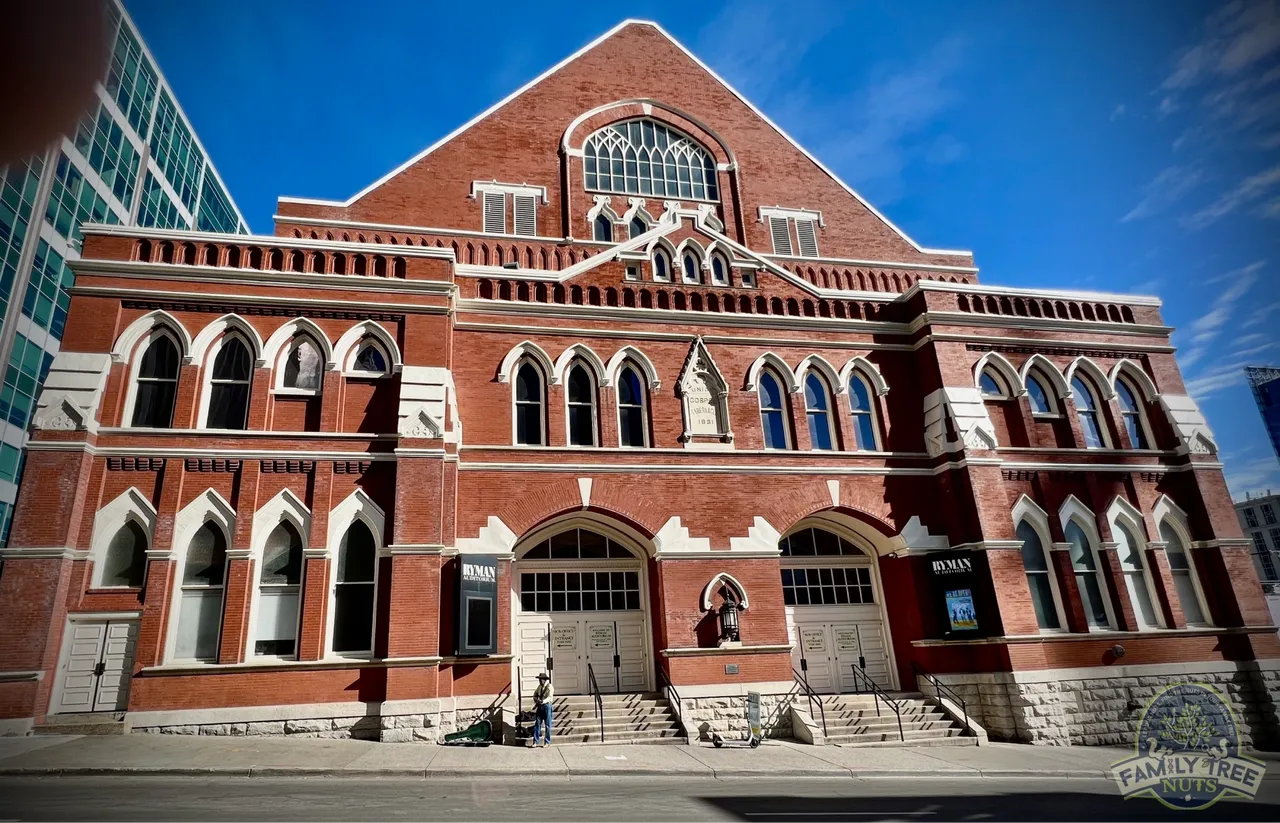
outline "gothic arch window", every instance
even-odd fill
[[[598,242],[613,242],[613,225],[609,217],[602,213],[593,220],[593,239]]]
[[[319,346],[309,335],[299,334],[292,339],[286,349],[281,362],[277,367],[279,375],[277,388],[286,390],[292,393],[320,394],[323,386],[324,357]]]
[[[758,394],[765,449],[784,450],[790,448],[790,435],[786,417],[785,396],[782,389],[783,383],[771,369],[766,369],[760,372]]]
[[[630,238],[634,238],[648,231],[648,226],[643,219],[637,216],[630,221],[629,228],[629,234]]]
[[[1122,423],[1128,435],[1131,447],[1135,449],[1145,449],[1150,448],[1150,439],[1147,435],[1147,427],[1142,404],[1139,398],[1141,397],[1124,378],[1118,378],[1115,382],[1115,386]]]
[[[624,447],[643,448],[649,446],[648,437],[647,397],[644,385],[635,368],[628,364],[620,372],[617,382],[617,393],[620,445]]]
[[[1206,626],[1210,624],[1202,590],[1188,543],[1184,538],[1182,530],[1173,524],[1170,517],[1161,520],[1159,527],[1160,539],[1165,542],[1165,550],[1174,584],[1186,623],[1190,626]]]
[[[117,587],[140,588],[144,585],[146,573],[148,540],[146,533],[135,520],[128,519],[117,531],[109,543],[104,556],[99,585],[103,587]]]
[[[260,569],[254,648],[254,655],[286,657],[296,656],[297,648],[300,597],[303,569],[303,540],[292,523],[285,521],[278,524],[268,537],[263,550]]]
[[[671,259],[665,250],[659,249],[654,252],[652,264],[653,276],[654,281],[659,282],[670,282],[671,278]]]
[[[595,382],[588,368],[582,362],[575,362],[570,368],[566,384],[567,421],[569,445],[591,447],[598,445],[597,430],[597,406]]]
[[[356,519],[347,530],[339,545],[334,590],[334,612],[332,650],[338,654],[367,655],[372,653],[376,583],[376,540],[364,520]]]
[[[1144,547],[1129,524],[1122,522],[1115,522],[1113,530],[1113,534],[1117,541],[1117,554],[1126,589],[1140,630],[1160,629],[1160,622],[1156,604],[1143,558]]]
[[[689,136],[652,119],[642,118],[613,124],[598,131],[587,138],[583,147],[585,188],[607,193],[652,195],[669,198],[718,201],[716,166],[713,156]]]
[[[711,277],[713,285],[718,285],[725,286],[729,285],[729,266],[723,255],[717,253],[712,255],[711,260]]]
[[[835,448],[835,440],[831,417],[831,397],[825,382],[816,374],[811,372],[805,377],[804,388],[805,405],[811,448],[815,450],[831,450]]]
[[[1031,408],[1033,414],[1054,414],[1055,410],[1052,395],[1046,387],[1046,381],[1034,371],[1027,374],[1026,387]]]
[[[876,432],[876,418],[872,392],[865,378],[855,370],[849,377],[849,397],[851,413],[851,427],[854,443],[854,451],[876,451],[878,447]]]
[[[252,377],[252,356],[249,347],[238,334],[229,334],[220,341],[209,373],[207,427],[217,429],[242,430],[246,429]]]
[[[391,360],[381,343],[374,338],[368,337],[360,343],[353,358],[350,371],[361,376],[379,376],[387,374],[389,371]]]
[[[172,337],[165,331],[157,330],[151,336],[138,363],[135,379],[133,414],[130,425],[136,427],[169,428],[172,424],[180,363],[179,350]]]
[[[779,548],[782,559],[781,579],[785,606],[870,605],[877,602],[870,557],[846,538],[823,528],[802,528],[780,539]]]
[[[226,536],[214,522],[206,522],[193,536],[187,548],[180,576],[180,599],[174,659],[213,661],[217,658],[222,619],[227,563],[226,553],[227,545]]]
[[[1047,548],[1039,532],[1027,519],[1023,519],[1016,528],[1016,538],[1022,541],[1021,551],[1026,578],[1039,628],[1043,631],[1056,631],[1062,628],[1057,603],[1055,582]]]
[[[1085,447],[1091,449],[1105,448],[1107,445],[1096,395],[1083,377],[1076,375],[1072,379],[1070,384]]]
[[[525,360],[518,365],[515,373],[514,388],[515,419],[514,424],[516,443],[522,445],[545,445],[546,417],[545,392],[545,382],[543,374],[533,362]]]
[[[701,284],[701,276],[700,265],[697,256],[691,251],[687,251],[682,254],[681,262],[683,282],[687,284]]]
[[[1103,593],[1105,589],[1101,579],[1101,571],[1093,542],[1079,523],[1072,519],[1064,526],[1064,537],[1069,546],[1069,553],[1085,613],[1088,626],[1092,629],[1110,629],[1111,623]]]
[[[999,399],[1003,399],[1010,396],[1008,389],[1005,387],[1004,382],[991,368],[986,368],[982,372],[979,378],[979,389],[984,398]]]

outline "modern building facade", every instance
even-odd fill
[[[550,669],[558,694],[661,691],[692,737],[729,728],[747,692],[760,692],[769,733],[813,737],[796,680],[821,693],[915,689],[929,671],[963,695],[970,715],[994,738],[1064,744],[1130,743],[1144,697],[1177,678],[1217,684],[1235,703],[1247,741],[1275,735],[1279,642],[1230,500],[1212,432],[1185,388],[1156,298],[981,284],[971,252],[927,248],[910,239],[656,24],[625,22],[345,202],[280,198],[274,237],[102,225],[87,231],[63,343],[40,401],[0,592],[0,712],[12,732],[70,713],[124,710],[135,732],[342,735],[425,741],[531,688],[536,673]]]
[[[1246,375],[1265,425],[1272,445],[1279,461],[1280,459],[1280,369],[1269,367],[1245,367]]]
[[[1280,620],[1280,494],[1272,494],[1269,489],[1266,494],[1258,497],[1246,496],[1245,500],[1235,504],[1240,526],[1246,536],[1251,542],[1255,569],[1259,577],[1274,620]]]
[[[0,362],[5,364],[3,392],[0,396],[0,546],[7,536],[21,472],[22,455],[35,402],[64,332],[74,276],[69,264],[81,255],[81,225],[87,223],[245,233],[245,223],[124,8],[117,0],[108,0],[106,33],[113,45],[107,73],[96,86],[97,102],[73,135],[63,136],[42,155],[0,169]]]

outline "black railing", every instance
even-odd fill
[[[811,688],[807,681],[807,676],[803,672],[797,671],[793,668],[793,672],[796,683],[808,699],[811,717],[815,716],[813,709],[815,701],[818,709],[816,716],[820,718],[823,731],[824,737],[828,734],[825,716],[825,709],[821,699]]]
[[[517,718],[523,712],[522,697],[522,682],[521,667],[517,666],[516,686],[517,692]]]
[[[604,723],[604,716],[602,696],[592,665],[588,663],[588,670],[590,693],[594,699],[596,715],[599,720],[601,742],[605,742]]]
[[[875,700],[877,717],[881,716],[880,704],[882,700],[895,713],[900,736],[900,741],[905,742],[905,734],[903,730],[900,703],[891,698],[867,673],[856,664],[852,664],[851,667],[853,671],[857,693],[864,694],[864,688],[872,694]]]
[[[936,697],[941,701],[944,695],[960,706],[964,720],[964,728],[961,735],[971,734],[966,702],[955,690],[943,683],[933,674],[917,662],[912,661],[913,673],[919,678],[923,678],[934,688]]]
[[[659,688],[668,694],[668,702],[674,706],[682,729],[688,734],[683,718],[682,705],[682,700],[677,690],[671,682],[663,669],[659,666],[657,669],[659,684]]]
[[[497,738],[496,742],[502,743],[500,735],[501,734],[502,724],[495,722],[502,709],[502,704],[508,699],[511,694],[511,685],[507,684],[497,695],[494,699],[482,713],[482,718],[490,722],[491,726],[491,739]]]

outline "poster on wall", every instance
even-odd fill
[[[497,652],[497,560],[491,556],[459,555],[458,599],[458,633],[456,651],[457,656],[479,656],[493,654]]]
[[[951,631],[972,631],[977,630],[978,626],[975,607],[971,589],[964,588],[949,590],[945,594],[945,598]]]
[[[932,583],[936,611],[941,614],[944,638],[972,637],[981,634],[982,629],[975,593],[977,582],[974,570],[974,553],[965,550],[930,553],[925,560]]]

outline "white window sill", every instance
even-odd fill
[[[1066,416],[1060,413],[1046,412],[1033,412],[1032,415],[1033,419],[1038,420],[1053,420],[1062,419]]]
[[[313,397],[319,396],[323,393],[321,389],[304,389],[280,387],[273,390],[273,394],[280,396]]]
[[[389,376],[389,372],[362,371],[356,370],[343,372],[342,376],[346,378],[375,379],[381,378]]]

